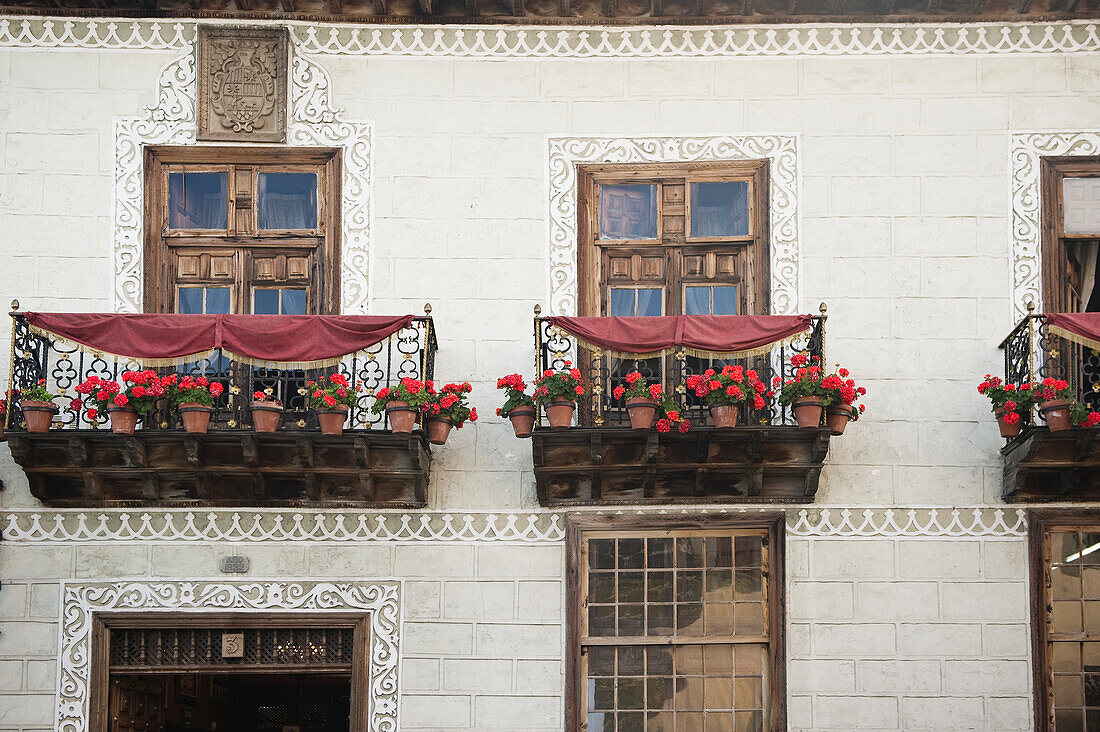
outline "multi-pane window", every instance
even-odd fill
[[[768,310],[767,161],[754,160],[719,163],[581,166],[579,178],[579,233],[580,311],[585,315],[766,314]]]
[[[1097,277],[1100,259],[1097,255],[1100,248],[1100,158],[1074,157],[1066,158],[1044,159],[1043,164],[1043,305],[1046,312],[1100,312],[1100,288]]]
[[[783,729],[781,652],[782,614],[780,605],[781,563],[780,533],[776,522],[734,523],[683,529],[668,524],[614,520],[577,518],[570,523],[574,587],[570,587],[572,632],[571,728],[599,732],[679,732],[760,732]]]
[[[1035,606],[1040,615],[1034,619],[1036,630],[1036,699],[1043,732],[1089,732],[1100,728],[1100,518],[1093,514],[1089,523],[1082,523],[1079,512],[1075,519],[1064,513],[1043,512],[1032,518],[1033,590],[1036,595]]]
[[[339,154],[337,150],[301,148],[242,148],[220,147],[150,148],[147,153],[146,312],[290,314],[339,312],[338,253]]]

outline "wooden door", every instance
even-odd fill
[[[165,676],[121,676],[111,680],[110,691],[110,732],[155,732],[164,729],[165,687]]]

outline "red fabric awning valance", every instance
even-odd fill
[[[60,313],[26,312],[23,316],[31,328],[47,335],[67,340],[105,354],[133,359],[147,365],[175,364],[198,359],[220,348],[228,356],[243,362],[301,368],[331,365],[344,356],[377,344],[411,323],[415,316],[210,315]]]
[[[680,348],[693,355],[720,355],[734,357],[754,355],[771,349],[773,345],[812,329],[812,315],[781,316],[711,315],[683,316],[593,317],[549,317],[550,322],[590,346],[604,349],[613,353],[634,356],[650,356],[673,351]]]
[[[1044,315],[1049,331],[1090,348],[1100,350],[1100,313],[1049,313]]]

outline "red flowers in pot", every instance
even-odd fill
[[[415,427],[419,411],[436,395],[434,384],[431,380],[423,381],[404,377],[395,388],[383,387],[374,394],[375,400],[371,410],[376,414],[385,413],[393,433],[411,433]]]
[[[773,395],[759,378],[756,370],[746,369],[740,365],[726,364],[719,372],[709,368],[700,375],[691,375],[685,381],[686,388],[697,397],[701,398],[710,411],[712,421],[717,428],[731,428],[735,426],[741,404],[750,402],[754,410],[761,410],[767,408],[767,400]]]
[[[283,404],[274,397],[274,390],[270,388],[254,391],[251,406],[251,412],[253,427],[256,432],[272,433],[277,431],[283,410]]]
[[[60,395],[55,395],[46,388],[47,379],[39,379],[35,386],[22,390],[20,394],[20,406],[26,426],[27,431],[33,433],[45,433],[49,431],[54,416],[58,414],[59,408],[52,401]]]
[[[649,384],[638,371],[633,371],[623,377],[625,384],[617,386],[612,390],[612,396],[618,400],[624,400],[629,414],[632,429],[650,429],[653,425],[659,407],[663,397],[663,388],[661,384]]]
[[[478,418],[476,408],[469,406],[465,396],[473,390],[468,381],[460,384],[446,384],[437,395],[432,395],[423,409],[426,420],[426,430],[429,442],[438,445],[444,445],[452,427],[461,429],[466,420],[476,422]]]
[[[322,435],[341,435],[350,409],[355,405],[360,387],[351,385],[346,376],[337,372],[329,375],[316,382],[312,381],[307,382],[305,389],[308,405],[317,415]]]
[[[170,375],[161,380],[167,384],[171,404],[179,412],[185,431],[189,433],[206,433],[214,410],[213,403],[225,390],[220,382],[212,382],[204,376],[185,375],[177,380],[175,375]]]
[[[8,412],[8,398],[0,399],[0,442],[6,441],[6,437],[4,435],[4,428],[7,422]],[[6,393],[6,397],[10,397],[13,393],[9,391]]]
[[[797,354],[791,358],[791,363],[796,369],[794,378],[785,380],[778,377],[773,378],[773,386],[780,386],[779,403],[785,406],[790,405],[797,424],[801,428],[818,427],[821,422],[825,406],[832,394],[821,384],[824,378],[820,357]]]
[[[560,370],[548,369],[535,381],[534,400],[543,407],[552,429],[567,429],[571,423],[577,400],[585,395],[585,390],[581,382],[581,372],[572,366],[572,361],[565,360]]]
[[[1074,399],[1074,392],[1066,380],[1047,378],[1038,383],[1024,382],[1019,387],[1005,383],[999,378],[987,374],[983,382],[978,385],[978,392],[990,398],[999,424],[1001,437],[1010,438],[1019,435],[1023,416],[1029,414],[1034,406],[1038,406],[1039,412],[1051,432],[1068,430],[1073,426],[1088,428],[1100,425],[1100,414]]]
[[[159,399],[168,395],[168,389],[178,380],[175,374],[160,378],[153,370],[129,370],[119,376],[122,383],[92,375],[76,387],[76,391],[85,397],[80,405],[80,399],[74,400],[72,405],[75,411],[91,402],[85,413],[87,420],[94,423],[101,419],[105,412],[110,419],[112,432],[123,434],[134,434],[138,418],[151,413]]]
[[[865,410],[865,405],[855,403],[867,393],[864,387],[857,387],[854,380],[849,377],[849,370],[838,366],[836,372],[825,377],[821,382],[822,388],[827,392],[826,401],[826,424],[834,435],[842,435],[848,422],[858,420]]]
[[[1014,384],[1005,384],[1001,378],[986,374],[983,382],[977,386],[978,393],[989,398],[998,423],[1001,437],[1010,438],[1019,435],[1021,427],[1021,419],[1023,415],[1029,414],[1033,404],[1029,383],[1027,389],[1018,390]]]
[[[497,388],[505,391],[506,399],[503,405],[496,410],[497,415],[508,418],[512,424],[516,437],[523,438],[528,438],[532,435],[537,413],[533,398],[526,393],[527,385],[519,373],[499,378],[497,382]]]

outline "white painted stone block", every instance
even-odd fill
[[[942,690],[942,670],[939,662],[930,660],[893,660],[865,660],[859,662],[859,690],[866,692],[873,692],[889,694],[906,693],[934,693]]]
[[[467,546],[401,545],[395,548],[395,574],[404,577],[468,577],[474,575],[474,547]]]
[[[986,660],[976,661],[946,660],[945,665],[945,691],[952,693],[1005,694],[1026,694],[1029,689],[1029,679],[1030,669],[1027,661],[1004,661]]]
[[[513,687],[513,661],[504,659],[495,660],[485,659],[446,659],[443,663],[443,671],[444,689],[448,691],[479,692],[510,691]]]
[[[564,595],[564,583],[553,581],[538,582],[530,581],[518,582],[518,609],[517,618],[523,620],[560,620],[562,616],[562,599]]]
[[[905,729],[943,729],[960,730],[985,729],[986,721],[982,697],[946,698],[938,695],[937,697],[906,697],[901,700],[901,722]]]
[[[1024,621],[1028,616],[1028,604],[1026,584],[1021,582],[945,582],[942,586],[944,619],[969,621],[978,620],[1009,620]]]
[[[407,618],[439,618],[441,614],[441,583],[427,581],[423,582],[417,581],[410,581],[403,584],[403,610]]]
[[[982,655],[981,626],[974,624],[940,623],[901,623],[898,629],[898,649],[900,657],[941,656],[955,657],[978,656]]]
[[[468,726],[472,719],[472,708],[470,696],[409,694],[401,697],[401,723],[403,728],[414,729],[463,728]]]
[[[791,96],[799,93],[801,70],[799,60],[778,58],[772,59],[759,59],[748,57],[721,59],[716,60],[716,96],[736,99],[784,96]]]
[[[434,655],[452,654],[465,655],[473,652],[473,625],[468,623],[416,622],[406,622],[404,626],[403,651],[409,654]]]
[[[853,656],[860,657],[893,655],[897,649],[897,633],[896,626],[892,624],[860,623],[856,624],[816,624],[812,626],[813,646],[815,653],[826,657],[843,656]]]
[[[24,664],[22,660],[0,660],[0,691],[17,691],[23,689],[24,677]]]
[[[898,698],[888,697],[857,696],[817,696],[814,702],[814,722],[821,729],[890,729],[897,727],[899,714]]]
[[[886,540],[871,540],[855,542],[847,540],[816,539],[812,543],[812,577],[821,579],[836,578],[852,579],[857,578],[889,578],[896,576],[895,563],[895,542]]]
[[[451,581],[444,584],[444,616],[448,618],[487,620],[510,620],[514,618],[515,596],[515,584],[511,582],[495,582],[477,581],[455,582]]]
[[[793,660],[788,663],[788,683],[791,691],[795,693],[809,693],[850,692],[855,691],[856,683],[856,663],[850,660],[816,660]]]
[[[475,721],[478,729],[543,729],[561,729],[562,707],[561,700],[557,697],[541,697],[523,696],[517,697],[495,696],[477,696],[475,702]]]
[[[528,624],[479,624],[477,628],[476,647],[478,655],[498,657],[560,658],[562,653],[562,633],[563,629],[560,625]]]
[[[619,97],[625,94],[626,86],[627,63],[620,60],[603,61],[556,59],[543,61],[540,65],[540,82],[541,94],[545,97],[561,97],[566,98],[583,97],[596,97],[600,98]]]
[[[859,582],[856,586],[856,603],[857,617],[870,621],[892,619],[904,620],[933,619],[939,617],[939,597],[937,585],[929,582]]]
[[[977,577],[980,571],[980,557],[981,543],[975,540],[965,541],[938,540],[934,541],[911,540],[898,542],[902,577],[908,578]]]
[[[787,616],[792,620],[812,620],[849,618],[853,616],[854,601],[853,584],[844,582],[807,582],[792,582]]]
[[[559,692],[563,690],[564,682],[562,663],[556,660],[518,660],[516,664],[516,690],[523,693],[550,692]]]
[[[57,623],[46,621],[0,621],[0,657],[18,657],[55,655],[57,651]]]
[[[401,674],[400,678],[402,687],[405,691],[432,691],[441,689],[441,660],[436,658],[404,658],[401,664]]]

